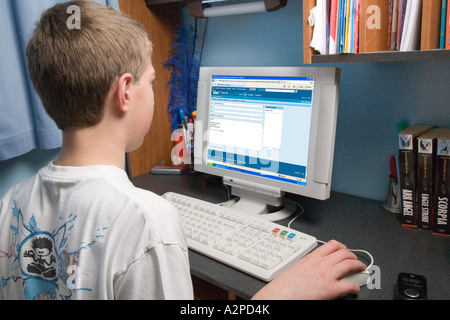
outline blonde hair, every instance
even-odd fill
[[[135,82],[139,80],[147,65],[152,51],[152,45],[149,36],[140,24],[126,15],[110,7],[88,0],[81,0],[58,4],[44,12],[27,47],[26,52],[29,74],[35,88],[38,93],[47,112],[61,130],[72,128],[93,126],[100,122],[104,114],[103,105],[112,84],[124,73],[132,73]],[[71,14],[67,7],[76,5],[80,10],[80,28],[69,28],[68,21]]]

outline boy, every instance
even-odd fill
[[[129,181],[124,171],[124,154],[139,147],[151,124],[154,104],[152,85],[156,75],[151,61],[152,44],[145,31],[137,22],[113,9],[95,2],[83,0],[60,4],[46,11],[37,25],[26,51],[30,76],[47,112],[63,132],[63,145],[58,159],[39,171],[37,175],[20,183],[8,191],[0,203],[0,251],[7,253],[0,257],[0,273],[2,277],[0,299],[193,299],[186,242],[176,210],[161,198],[150,192],[136,188]],[[347,293],[358,293],[359,287],[350,282],[337,281],[350,272],[364,269],[364,265],[340,243],[332,241],[313,252],[277,278],[256,294],[254,298],[269,299],[334,298]],[[81,15],[81,27],[73,29],[67,27],[68,9],[72,5],[79,6]]]

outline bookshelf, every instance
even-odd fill
[[[303,0],[303,51],[304,55],[303,64],[321,63],[340,63],[363,62],[392,62],[413,61],[446,60],[450,59],[450,50],[440,49],[408,51],[382,51],[367,53],[358,53],[354,54],[350,53],[325,55],[319,54],[313,49],[309,45],[311,42],[313,32],[313,28],[309,26],[308,19],[310,12],[316,4],[316,0]]]
[[[386,51],[370,53],[346,54],[323,55],[317,54],[311,56],[311,63],[335,63],[358,62],[390,62],[413,61],[440,60],[445,60],[450,59],[450,50],[436,49],[437,50],[415,51],[408,51],[404,52],[394,51]]]

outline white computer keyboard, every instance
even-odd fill
[[[189,248],[214,259],[265,281],[270,281],[278,274],[307,254],[317,246],[317,241],[315,237],[300,232],[260,218],[256,216],[245,214],[226,207],[172,192],[168,192],[163,196],[178,209],[185,228]]]

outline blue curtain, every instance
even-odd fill
[[[24,52],[35,25],[44,10],[63,0],[0,0],[0,138],[0,161],[19,156],[36,148],[45,149],[53,149],[61,146],[62,138],[60,131],[46,113],[37,94],[34,90],[27,73],[26,60]],[[95,0],[101,3],[106,4],[119,9],[118,0]]]

